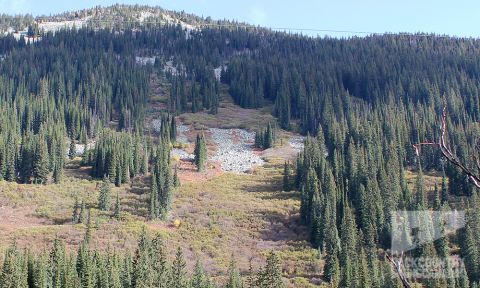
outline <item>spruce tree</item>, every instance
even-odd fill
[[[107,177],[104,177],[104,179],[101,186],[98,201],[99,209],[104,211],[108,211],[110,209],[111,199],[111,192],[110,183]]]
[[[206,167],[207,157],[207,150],[205,138],[203,134],[197,134],[195,145],[194,153],[195,157],[195,163],[199,172],[203,172],[204,171]]]
[[[69,150],[68,155],[70,159],[74,159],[76,155],[76,147],[75,140],[72,138],[70,142]]]
[[[78,215],[78,223],[83,223],[85,224],[87,219],[87,215],[85,203],[83,199],[82,199],[80,207],[80,211]]]
[[[445,172],[443,169],[442,179],[441,188],[441,203],[442,205],[446,203],[448,203],[449,197],[447,187],[447,182]]]
[[[258,287],[267,288],[277,288],[285,287],[282,278],[282,273],[278,257],[274,252],[270,252],[267,258],[267,263],[264,269],[260,273],[258,280]]]
[[[44,139],[39,139],[37,143],[33,166],[33,175],[35,183],[40,184],[46,184],[48,179],[49,169],[49,158],[48,154],[47,145]]]
[[[80,217],[80,206],[78,201],[78,197],[75,197],[75,201],[73,209],[72,222],[75,224],[79,223]]]
[[[114,216],[117,220],[120,219],[121,205],[119,197],[119,193],[117,192],[116,196],[116,200],[114,210]]]
[[[172,286],[170,287],[180,288],[184,288],[188,287],[188,285],[186,273],[186,265],[181,248],[179,246],[175,255],[175,258],[172,265],[172,274],[171,276],[172,278],[171,282]]]
[[[177,166],[175,166],[173,178],[173,187],[180,187],[181,184],[180,181],[178,174],[178,170]]]
[[[209,288],[210,286],[209,281],[205,273],[202,265],[199,259],[196,263],[195,266],[190,285],[191,288]]]
[[[291,171],[289,163],[286,160],[284,164],[283,181],[283,190],[288,192],[289,191],[291,190],[290,177],[291,179]]]
[[[177,138],[177,128],[175,116],[172,116],[171,122],[170,125],[170,132],[171,142],[174,143],[176,142]]]
[[[54,183],[57,184],[61,183],[63,176],[63,167],[62,167],[57,163],[55,163],[54,166],[53,171],[53,175],[52,175]]]
[[[236,265],[235,258],[234,260],[233,253],[232,255],[229,266],[228,273],[228,279],[225,288],[241,288],[243,287],[241,278],[240,273]]]

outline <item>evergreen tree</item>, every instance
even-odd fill
[[[110,183],[107,177],[104,177],[104,179],[101,186],[98,201],[99,209],[104,211],[108,211],[110,208],[111,198],[111,194]]]
[[[228,272],[228,280],[226,284],[225,288],[241,288],[243,287],[241,278],[240,273],[236,265],[233,255],[230,261]]]
[[[120,219],[121,205],[119,197],[119,193],[117,192],[115,205],[114,210],[114,216],[116,219]]]
[[[288,192],[289,191],[291,190],[290,180],[291,176],[291,171],[289,163],[286,160],[284,164],[283,181],[283,190]]]
[[[285,287],[282,278],[282,273],[278,257],[275,253],[271,252],[267,257],[267,263],[264,269],[260,273],[258,280],[257,286],[264,288],[270,288]]]
[[[180,180],[178,176],[178,170],[177,166],[175,166],[173,180],[173,187],[180,187],[181,183],[180,185]]]
[[[82,199],[80,207],[80,211],[78,215],[78,223],[83,223],[85,224],[87,219],[87,215],[85,203],[83,199]]]
[[[68,155],[70,159],[74,159],[76,155],[76,145],[74,139],[72,138],[70,142],[69,150]]]
[[[49,160],[47,146],[46,141],[40,138],[37,144],[36,149],[33,166],[33,175],[35,183],[40,184],[44,184],[48,181],[49,167]]]
[[[79,223],[80,219],[80,206],[78,201],[78,197],[75,197],[75,201],[73,209],[72,222],[75,224]]]
[[[186,265],[181,248],[178,248],[172,265],[172,278],[171,287],[179,288],[183,288],[188,287],[188,285],[186,277]]]
[[[206,167],[207,157],[207,150],[205,138],[203,134],[197,134],[197,138],[196,139],[194,152],[195,158],[195,163],[199,172],[203,172],[204,171]]]
[[[205,273],[202,265],[200,261],[198,259],[195,265],[194,272],[192,276],[190,287],[195,288],[209,288],[210,284],[208,279]]]
[[[441,203],[442,205],[446,203],[448,203],[449,195],[448,196],[447,184],[446,177],[444,169],[443,170],[442,178],[441,189]]]

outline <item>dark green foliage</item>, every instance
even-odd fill
[[[180,180],[178,176],[178,170],[177,166],[175,166],[173,178],[173,186],[177,188],[178,187],[180,187],[181,183],[180,184]]]
[[[170,134],[171,142],[174,143],[176,142],[177,136],[177,129],[176,120],[174,116],[171,117],[170,128]]]
[[[111,201],[111,192],[110,183],[107,177],[105,177],[100,188],[99,196],[98,201],[98,206],[100,210],[107,211],[110,209]]]
[[[265,129],[257,131],[255,134],[255,147],[263,149],[268,149],[273,147],[275,142],[276,142],[276,126],[271,123],[269,123]]]
[[[188,111],[218,113],[221,88],[212,70],[220,66],[221,80],[237,104],[252,109],[274,104],[272,111],[281,128],[296,130],[316,137],[307,137],[305,148],[296,161],[294,179],[290,179],[290,164],[286,162],[284,172],[284,190],[297,189],[301,196],[300,218],[307,228],[312,245],[320,250],[325,263],[324,280],[346,287],[394,287],[395,283],[381,276],[388,271],[378,259],[377,251],[390,249],[390,211],[435,208],[446,209],[455,196],[470,196],[467,223],[460,236],[451,238],[465,260],[468,273],[461,276],[457,283],[460,288],[480,282],[480,237],[477,192],[462,172],[453,165],[442,163],[441,154],[435,146],[423,146],[418,157],[411,144],[426,141],[437,141],[439,137],[439,117],[445,104],[448,112],[446,137],[460,160],[478,173],[475,161],[478,133],[480,77],[479,40],[442,37],[414,37],[410,35],[376,35],[343,39],[302,37],[253,27],[241,29],[219,28],[185,32],[179,24],[138,29],[128,21],[106,29],[68,30],[42,35],[42,41],[29,45],[10,36],[0,37],[0,160],[0,178],[5,180],[44,184],[52,177],[55,184],[61,181],[68,142],[70,138],[69,156],[73,158],[74,144],[95,140],[95,148],[84,152],[83,164],[92,166],[92,175],[100,179],[107,175],[109,181],[119,186],[136,176],[151,174],[150,218],[165,217],[171,204],[172,188],[179,185],[177,172],[170,169],[169,148],[177,135],[174,115]],[[127,256],[114,260],[90,250],[88,243],[80,245],[77,257],[62,256],[61,248],[55,248],[55,266],[49,257],[26,255],[14,247],[7,250],[0,277],[1,287],[49,286],[53,283],[68,282],[71,287],[98,287],[102,285],[132,287],[155,283],[164,287],[181,287],[191,282],[189,278],[172,284],[168,261],[153,261],[154,256],[163,255],[162,249],[144,240],[135,256]],[[162,115],[158,142],[142,135],[151,72],[171,83],[167,108],[173,115]],[[279,285],[277,266],[271,258],[264,272],[249,277],[249,287]],[[425,171],[444,169],[441,186],[432,202],[424,188],[424,178],[420,163]],[[256,133],[255,146],[265,150],[275,145],[275,126],[270,124]],[[448,237],[431,245],[419,247],[418,255],[445,257],[448,253]],[[195,163],[199,171],[204,171],[207,160],[205,137],[198,135],[195,152]],[[30,36],[39,33],[30,16],[18,17],[0,16],[16,28],[29,27]],[[74,223],[87,223],[86,203],[76,201],[72,218]],[[144,52],[158,56],[154,66],[137,64],[134,57]],[[405,178],[407,168],[418,172],[415,187],[411,190]],[[198,264],[195,283],[203,286],[203,274]],[[425,282],[426,286],[452,285],[448,282]],[[176,72],[164,71],[164,65],[168,60]],[[115,217],[119,217],[121,204],[117,195]]]
[[[230,261],[228,272],[228,280],[225,286],[225,288],[241,288],[243,287],[241,278],[240,273],[236,265],[235,259],[234,259],[232,254],[232,258]]]
[[[75,196],[75,201],[73,209],[72,220],[73,223],[76,224],[80,222],[80,207],[77,196],[76,198]]]
[[[119,193],[117,192],[115,204],[114,211],[114,216],[117,220],[118,219],[120,218],[121,206],[119,195]]]
[[[70,159],[73,159],[76,155],[76,147],[75,140],[73,139],[71,139],[69,149],[68,155]]]
[[[209,280],[207,275],[206,275],[202,265],[200,261],[197,260],[197,261],[195,265],[193,274],[190,283],[190,287],[193,288],[208,288],[212,287]]]
[[[195,159],[195,166],[196,164],[198,172],[202,172],[206,169],[207,157],[208,157],[207,152],[206,140],[203,134],[197,134],[194,151]]]
[[[94,244],[90,243],[91,239],[86,233],[84,240],[80,243],[76,255],[65,250],[65,244],[56,237],[50,250],[45,253],[34,254],[27,250],[17,248],[15,243],[7,248],[0,264],[0,287],[16,288],[39,287],[60,287],[65,288],[88,287],[128,288],[137,287],[152,287],[169,288],[173,287],[196,288],[209,288],[218,287],[213,285],[208,274],[204,270],[199,260],[191,273],[188,273],[186,263],[181,249],[179,248],[171,261],[161,237],[157,234],[153,240],[143,228],[138,241],[138,245],[133,254],[128,251],[119,253],[114,250],[101,251],[94,248]],[[257,273],[252,272],[252,278],[256,280],[250,287],[278,288],[285,287],[282,281],[280,263],[277,256],[272,253],[267,256],[267,265]],[[232,258],[229,270],[229,279],[224,287],[231,288],[243,288],[241,276]]]
[[[48,181],[49,168],[50,162],[49,164],[48,148],[46,142],[41,138],[37,143],[35,150],[35,153],[33,159],[33,179],[36,184],[44,184]]]
[[[163,140],[157,148],[151,175],[150,200],[150,208],[149,206],[150,219],[162,218],[166,217],[171,205],[175,180],[172,175],[170,159],[170,150],[166,143],[169,139]]]
[[[10,288],[15,288],[19,287],[22,288],[26,288],[28,283],[27,278],[27,272],[24,266],[24,255],[19,251],[15,244],[6,250],[4,257],[0,278],[1,287]]]
[[[441,203],[442,205],[446,203],[448,203],[449,195],[447,188],[447,183],[445,173],[445,171],[444,170],[442,175],[441,192]]]
[[[282,278],[282,273],[281,269],[280,262],[277,255],[272,251],[267,257],[267,263],[265,267],[259,274],[256,285],[253,287],[268,288],[280,288],[285,287]]]
[[[184,288],[188,287],[187,277],[186,273],[186,265],[181,248],[178,248],[176,254],[175,253],[175,258],[172,264],[171,287],[180,288]]]
[[[130,178],[138,175],[146,169],[140,166],[145,165],[141,160],[148,155],[148,148],[145,144],[146,142],[145,138],[136,133],[132,134],[123,132],[117,132],[106,129],[100,133],[94,149],[87,164],[92,165],[92,175],[99,178],[105,175],[109,178],[111,182],[118,186],[129,181]]]
[[[61,183],[66,149],[66,137],[70,137],[70,147],[68,155],[72,158],[75,154],[75,144],[78,140],[85,144],[88,139],[95,138],[100,127],[108,125],[111,120],[119,120],[118,128],[128,130],[143,126],[144,106],[147,100],[148,90],[146,68],[135,65],[134,56],[126,51],[109,51],[114,35],[109,32],[78,31],[72,30],[42,35],[43,41],[36,43],[35,49],[31,49],[22,41],[12,43],[10,37],[0,37],[0,55],[8,55],[2,57],[2,65],[0,69],[1,104],[2,114],[0,118],[0,177],[10,181],[21,181],[25,183],[47,183],[51,172],[54,183]],[[13,63],[27,63],[31,65],[13,65]],[[105,39],[111,39],[102,44]],[[120,49],[121,45],[115,45]]]
[[[286,161],[285,161],[284,165],[283,180],[283,191],[290,191],[291,189],[291,174],[290,163]]]
[[[85,203],[83,199],[82,198],[80,209],[80,211],[78,215],[78,222],[76,223],[83,223],[85,224],[87,220],[87,213]]]

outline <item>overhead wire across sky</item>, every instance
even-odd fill
[[[264,29],[282,32],[304,32],[317,33],[317,36],[320,36],[320,33],[326,33],[325,35],[332,33],[337,34],[346,34],[352,36],[358,35],[365,36],[388,35],[395,35],[415,37],[427,37],[446,38],[450,38],[453,36],[430,33],[420,33],[398,32],[376,32],[370,31],[348,30],[316,28],[300,27],[273,27],[239,23],[202,23],[194,24],[184,23],[196,27],[242,28],[247,29]],[[176,24],[174,23],[164,23],[156,21],[147,21],[115,19],[106,20],[98,19],[88,19],[87,22],[102,23],[119,23],[157,25]],[[49,18],[36,17],[36,22],[45,20],[49,22]],[[459,37],[462,38],[478,39],[474,37]],[[76,20],[81,20],[81,18],[77,18]],[[310,33],[308,36],[312,36]]]

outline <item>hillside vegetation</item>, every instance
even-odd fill
[[[405,231],[405,243],[415,246],[398,257],[447,260],[458,255],[464,265],[456,275],[452,266],[436,267],[437,278],[407,276],[409,282],[427,287],[476,287],[480,280],[480,202],[477,189],[458,167],[445,160],[437,146],[446,109],[446,140],[460,162],[477,174],[480,105],[480,40],[426,35],[379,35],[341,39],[305,37],[144,6],[113,6],[41,18],[0,16],[0,24],[9,32],[0,38],[0,229],[0,246],[5,252],[1,258],[0,287],[240,287],[305,287],[322,285],[330,287],[402,287],[400,279],[387,258],[397,256],[392,246],[393,211],[466,211],[465,227],[447,233],[441,223],[438,238],[426,243],[417,243],[412,231]],[[415,150],[411,145],[428,142]]]

